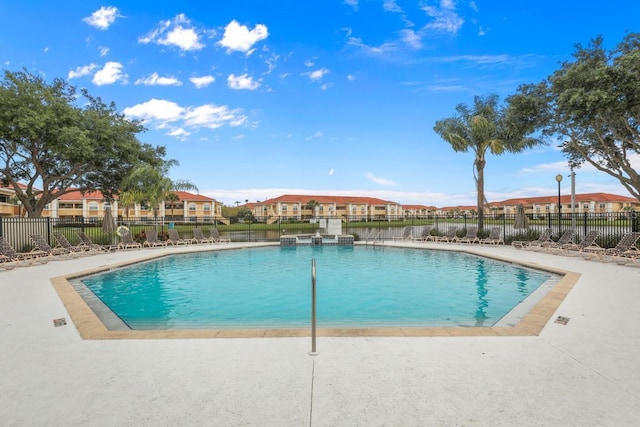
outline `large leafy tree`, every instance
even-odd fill
[[[45,206],[65,193],[75,190],[86,192],[98,190],[110,201],[124,179],[137,165],[144,164],[159,168],[164,164],[165,148],[140,143],[136,135],[145,129],[137,122],[128,120],[117,112],[114,104],[107,105],[84,90],[79,91],[60,78],[48,83],[41,77],[24,70],[17,72],[4,71],[4,78],[0,83],[0,180],[3,185],[12,188],[30,216],[40,217]]]
[[[640,200],[640,175],[637,168],[640,163],[640,33],[633,33],[628,35],[612,50],[604,49],[602,37],[597,37],[586,46],[576,45],[572,61],[564,62],[559,69],[540,83],[521,86],[516,94],[509,98],[512,112],[542,129],[543,135],[557,137],[571,167],[576,168],[586,163],[616,178],[631,194]]]
[[[435,123],[434,130],[442,139],[449,143],[456,152],[462,152],[473,151],[475,155],[473,165],[477,196],[478,226],[481,230],[484,226],[484,206],[486,202],[484,190],[484,173],[487,151],[491,154],[498,155],[508,152],[519,152],[539,144],[543,144],[542,140],[529,136],[534,128],[530,123],[509,113],[509,108],[500,106],[498,95],[491,95],[486,97],[475,96],[473,105],[459,104],[456,108],[457,115],[440,120]]]

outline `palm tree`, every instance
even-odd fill
[[[167,169],[160,169],[147,165],[142,165],[132,171],[132,172],[124,181],[124,189],[123,193],[129,193],[136,203],[145,203],[153,209],[154,217],[158,218],[158,211],[160,203],[167,199],[171,193],[178,191],[198,190],[194,184],[187,180],[179,180],[173,181],[166,176]]]
[[[433,129],[443,139],[450,144],[455,152],[466,152],[471,149],[475,155],[473,164],[477,195],[478,227],[481,231],[484,224],[484,206],[486,202],[484,190],[484,171],[487,151],[495,155],[499,155],[505,152],[519,152],[537,145],[545,144],[541,139],[528,137],[532,130],[525,124],[510,116],[508,108],[501,108],[498,104],[499,98],[496,94],[485,97],[476,96],[472,107],[460,103],[456,108],[458,115],[437,121]]]

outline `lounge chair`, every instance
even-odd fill
[[[221,236],[217,228],[214,227],[209,229],[210,236],[214,243],[229,243],[231,242],[230,238]]]
[[[587,232],[582,240],[578,243],[571,243],[565,244],[559,247],[559,253],[566,255],[577,255],[581,254],[584,250],[590,247],[599,248],[601,247],[596,243],[596,239],[600,236],[600,232],[595,230]]]
[[[76,231],[76,233],[82,242],[78,246],[86,247],[91,251],[95,252],[98,251],[103,252],[107,252],[115,250],[118,248],[118,245],[100,245],[93,242],[85,233],[80,231]]]
[[[71,251],[69,252],[74,252],[80,255],[90,255],[91,253],[90,249],[86,246],[81,244],[82,245],[72,245],[64,235],[60,233],[54,233],[54,236],[59,245],[54,248],[61,247]]]
[[[481,241],[480,240],[477,234],[478,234],[478,227],[468,227],[465,236],[461,238],[456,239],[457,242],[462,243],[478,243]]]
[[[142,245],[142,247],[160,247],[158,246],[166,247],[167,243],[158,239],[157,231],[155,230],[145,230],[145,240]]]
[[[494,245],[503,244],[504,246],[504,240],[501,236],[501,228],[499,227],[493,227],[490,231],[489,236],[485,238],[480,240],[481,245],[482,244],[496,244]]]
[[[206,243],[213,243],[213,240],[209,237],[205,237],[204,233],[203,232],[200,228],[194,228],[193,231],[193,241],[194,241],[199,244]]]
[[[7,270],[10,270],[18,266],[22,265],[22,261],[16,261],[4,255],[0,255],[0,268]]]
[[[513,241],[511,245],[518,249],[524,248],[532,246],[534,247],[538,247],[545,243],[547,244],[553,240],[551,239],[552,233],[552,229],[547,227],[540,235],[537,240],[527,241]]]
[[[33,249],[33,251],[26,253],[17,252],[6,238],[0,235],[0,253],[3,257],[3,263],[13,262],[17,265],[28,265],[36,262],[45,264],[52,259],[47,253]]]
[[[548,242],[543,242],[538,248],[542,250],[556,250],[562,248],[562,246],[572,244],[576,233],[575,229],[567,229],[558,240],[557,242],[552,241]]]
[[[434,241],[439,242],[453,242],[457,240],[457,234],[458,227],[456,226],[451,226],[443,236],[434,236]]]
[[[611,248],[591,247],[585,248],[583,252],[591,253],[600,259],[605,261],[610,260],[624,261],[629,262],[631,258],[635,258],[640,256],[640,252],[636,246],[636,244],[640,238],[640,232],[627,232],[620,240],[615,247]]]
[[[175,229],[169,229],[168,232],[169,237],[166,242],[171,245],[177,246],[178,245],[186,245],[192,243],[191,239],[182,239],[179,235],[178,231]]]
[[[419,235],[413,237],[413,240],[418,241],[426,241],[431,240],[431,231],[433,227],[434,226],[428,225],[427,226],[423,226],[423,227]]]
[[[119,235],[121,240],[118,245],[118,249],[141,248],[142,248],[142,244],[139,243],[133,240],[132,236],[130,231],[126,231]]]
[[[42,235],[38,234],[32,234],[30,237],[32,241],[36,251],[42,252],[46,253],[54,259],[61,259],[76,258],[81,255],[63,247],[58,247],[54,248],[49,245]]]
[[[392,240],[411,240],[412,232],[411,227],[407,226],[405,227],[404,227],[402,232],[401,235],[392,237]]]

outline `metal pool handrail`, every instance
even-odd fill
[[[312,287],[312,295],[311,330],[312,347],[311,350],[310,355],[314,356],[318,354],[316,348],[316,265],[315,258],[312,258],[312,266],[311,271],[312,281],[311,279]]]

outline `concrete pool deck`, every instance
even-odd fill
[[[591,425],[632,426],[640,417],[640,268],[503,247],[472,245],[480,253],[582,274],[537,336],[407,337],[318,337],[318,356],[309,356],[309,337],[269,338],[114,340],[82,340],[50,279],[167,251],[163,249],[131,250],[0,271],[0,379],[0,419],[5,426],[148,425],[364,426],[481,425]],[[410,246],[437,248],[463,245],[406,243]],[[67,325],[54,328],[53,319],[66,318]],[[558,315],[570,318],[567,324],[553,322]],[[226,248],[261,245],[233,243]]]

